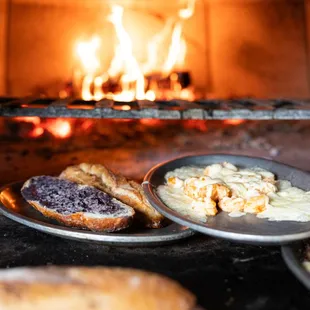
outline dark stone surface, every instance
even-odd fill
[[[199,235],[176,244],[152,248],[140,248],[110,247],[97,244],[90,244],[56,238],[23,226],[0,216],[0,268],[20,266],[37,266],[49,264],[64,265],[78,265],[89,266],[98,265],[132,267],[161,273],[178,280],[197,295],[200,304],[209,310],[220,310],[224,309],[241,310],[306,310],[310,308],[310,294],[287,269],[283,261],[278,247],[262,247],[247,245],[241,245],[222,240],[210,238]]]
[[[77,106],[71,99],[62,99],[53,101],[52,99],[41,99],[27,100],[11,98],[0,98],[0,116],[10,117],[17,116],[61,117],[88,118],[122,118],[141,119],[146,118],[169,119],[230,119],[235,118],[239,119],[260,120],[272,119],[305,120],[310,119],[309,101],[275,100],[255,100],[251,99],[227,100],[199,100],[195,102],[191,102],[180,100],[172,100],[149,102],[145,100],[130,103],[126,102],[122,103],[104,99],[98,102],[84,102],[80,99]],[[123,104],[130,105],[131,109],[127,111],[114,108]],[[88,106],[92,109],[79,108],[80,105]],[[22,107],[23,104],[29,104],[25,107]],[[66,107],[71,104],[71,108]]]

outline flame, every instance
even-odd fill
[[[163,67],[163,73],[167,75],[168,74],[172,71],[176,64],[179,58],[178,56],[179,52],[182,48],[183,46],[183,53],[181,54],[184,54],[184,43],[182,37],[182,25],[179,21],[175,26],[173,30],[172,38],[170,48],[169,46],[169,51],[167,59]]]
[[[92,95],[91,91],[90,91],[93,80],[92,76],[89,76],[87,74],[83,80],[82,85],[82,98],[87,101],[89,101],[93,99],[93,95]]]
[[[176,70],[182,70],[185,62],[187,47],[183,32],[184,22],[193,16],[195,8],[196,0],[187,0],[187,6],[179,10],[177,16],[169,18],[160,32],[154,35],[147,45],[147,60],[145,64],[139,64],[133,52],[133,44],[130,35],[126,30],[123,22],[124,8],[116,4],[111,4],[111,12],[107,19],[113,25],[117,41],[114,50],[114,55],[111,61],[110,65],[105,74],[97,75],[101,65],[98,56],[101,41],[99,36],[95,35],[88,41],[78,43],[76,47],[76,52],[84,72],[81,84],[81,97],[85,100],[100,100],[104,98],[125,102],[129,102],[135,100],[148,100],[153,101],[158,98],[165,99],[177,98],[191,100],[194,98],[193,90],[189,88],[183,88],[179,82],[171,79],[170,88],[164,89],[160,89],[160,79],[161,78],[168,78]],[[120,90],[116,92],[108,91],[103,91],[105,83],[108,87],[111,80],[117,81]],[[158,80],[153,81],[147,84],[145,76],[151,74],[158,72],[159,69],[161,77]],[[162,51],[166,52],[166,57],[161,60]],[[168,48],[163,47],[168,38],[169,43]],[[75,79],[79,75],[77,69],[74,74]]]
[[[176,22],[173,28],[172,36],[168,56],[165,63],[163,67],[163,73],[168,74],[174,69],[178,66],[182,66],[184,64],[186,53],[187,48],[186,47],[186,42],[183,36],[183,27],[184,23],[183,22],[193,16],[196,0],[188,0],[188,4],[186,8],[179,10],[179,18],[181,19]]]
[[[131,101],[135,98],[143,100],[145,98],[144,81],[144,76],[142,72],[136,59],[133,54],[132,41],[129,35],[126,31],[123,24],[123,14],[124,8],[118,5],[112,5],[112,12],[109,17],[109,21],[114,25],[114,27],[118,41],[118,44],[115,49],[115,55],[108,70],[108,74],[112,77],[116,77],[117,75],[122,74],[121,79],[121,84],[123,91],[122,96],[117,99],[125,101]],[[132,89],[130,85],[131,83],[135,83],[135,89]]]
[[[100,38],[97,36],[93,36],[90,41],[83,42],[79,42],[76,47],[76,51],[85,72],[86,72],[90,75],[93,76],[100,67],[100,62],[97,56],[97,52],[100,46]]]
[[[165,24],[161,31],[154,35],[152,39],[150,41],[147,46],[147,61],[145,65],[144,63],[143,70],[145,74],[149,74],[156,71],[163,66],[160,62],[160,56],[162,51],[161,51],[166,39],[171,35],[171,29],[173,28],[174,20],[173,18],[169,18]]]
[[[95,99],[90,90],[96,73],[100,67],[100,62],[98,56],[97,58],[97,53],[100,46],[100,38],[97,36],[93,36],[90,41],[83,42],[79,42],[76,47],[76,52],[84,71],[86,74],[82,81],[82,98],[87,101]],[[99,96],[97,94],[96,98]]]
[[[98,101],[104,98],[104,94],[102,88],[102,86],[107,79],[107,78],[105,79],[101,76],[99,76],[94,79],[94,94],[93,99],[97,101]]]
[[[193,15],[195,10],[196,0],[188,0],[187,4],[187,8],[181,9],[179,12],[179,16],[184,20],[191,18]]]

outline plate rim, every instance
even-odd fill
[[[58,225],[38,220],[13,211],[13,210],[7,208],[0,199],[0,214],[18,223],[36,230],[65,239],[71,239],[79,241],[90,241],[99,242],[103,244],[111,244],[115,245],[120,244],[128,246],[129,245],[143,245],[147,246],[149,245],[171,243],[171,242],[181,240],[193,236],[196,232],[187,227],[183,230],[176,233],[171,232],[164,235],[152,235],[148,236],[144,235],[132,235],[128,233],[122,235],[120,230],[117,234],[105,232],[99,233],[88,230],[81,230],[77,228],[73,228],[62,225]],[[23,181],[16,182],[13,182],[3,186],[0,189],[0,195],[6,189],[11,188],[14,186],[22,185]],[[171,225],[184,226],[174,222],[163,228],[164,229]]]
[[[297,279],[309,290],[310,290],[310,272],[305,269],[302,265],[298,255],[297,251],[301,249],[304,249],[304,244],[300,241],[287,245],[281,247],[281,254],[283,259],[285,263],[288,268]]]
[[[171,220],[181,225],[189,227],[194,230],[209,236],[225,239],[233,241],[243,242],[260,245],[281,245],[296,241],[302,240],[310,238],[310,230],[299,233],[295,233],[286,235],[274,235],[270,236],[266,235],[247,234],[243,234],[236,232],[227,231],[206,227],[206,226],[184,216],[166,206],[162,200],[160,199],[155,191],[155,186],[151,184],[151,178],[155,171],[161,167],[179,160],[196,157],[208,157],[223,156],[229,158],[241,158],[262,161],[276,164],[287,167],[294,171],[310,175],[309,173],[301,170],[292,166],[264,158],[248,156],[217,153],[215,154],[200,154],[181,156],[158,164],[150,169],[145,176],[142,185],[144,191],[151,205],[158,211]]]

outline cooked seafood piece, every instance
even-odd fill
[[[242,211],[244,210],[244,206],[246,201],[242,198],[232,197],[224,197],[223,199],[219,201],[218,205],[220,209],[226,212]]]
[[[196,213],[197,211],[197,215],[201,216],[202,217],[211,216],[215,216],[218,212],[216,205],[216,202],[211,199],[212,198],[208,198],[204,200],[206,201],[193,201],[191,205],[191,206]]]
[[[269,200],[268,196],[264,195],[259,195],[261,196],[255,196],[247,200],[244,206],[244,212],[249,213],[257,214],[265,210],[266,210]]]
[[[196,178],[191,178],[184,181],[184,192],[185,194],[193,199],[200,201],[204,201],[206,198],[210,198],[215,201],[219,201],[225,197],[230,197],[231,193],[230,189],[226,186],[225,185],[216,183],[217,184],[208,184],[203,180]]]

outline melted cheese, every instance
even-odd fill
[[[195,211],[195,209],[191,207],[194,201],[194,200],[189,197],[183,193],[182,189],[170,187],[166,185],[162,185],[158,187],[157,191],[160,197],[165,204],[170,208],[187,217],[189,217],[195,220],[202,221],[206,221],[206,217],[201,215]]]
[[[183,181],[186,179],[204,176],[202,183],[203,185],[207,184],[222,183],[229,187],[236,196],[246,199],[256,196],[262,191],[268,195],[269,199],[269,203],[265,211],[256,215],[260,218],[265,218],[271,221],[294,221],[305,222],[310,221],[310,192],[306,192],[291,185],[290,181],[277,181],[275,185],[267,181],[275,178],[272,173],[263,169],[255,167],[252,169],[240,169],[228,163],[226,165],[222,165],[217,164],[209,166],[205,169],[200,167],[183,167],[167,173],[165,178],[176,177]],[[200,221],[206,221],[206,217],[198,214],[192,207],[193,199],[183,193],[182,188],[173,188],[167,185],[163,185],[158,188],[158,193],[160,197],[165,203],[169,207],[184,215]],[[229,216],[234,217],[244,216],[245,213],[237,211],[229,213]],[[207,172],[207,176],[203,175]]]

